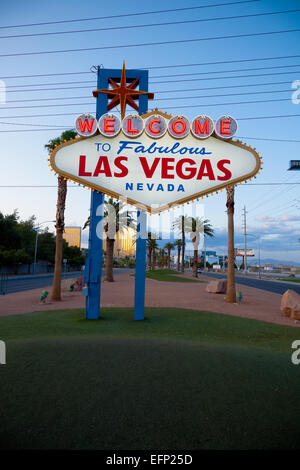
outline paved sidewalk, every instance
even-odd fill
[[[146,306],[153,307],[173,307],[209,311],[271,322],[290,326],[299,327],[300,323],[283,316],[280,310],[281,295],[242,285],[237,284],[237,290],[242,290],[243,300],[240,305],[227,303],[223,294],[210,294],[205,291],[206,283],[212,279],[202,275],[199,279],[206,281],[202,283],[182,283],[164,282],[146,279]],[[30,313],[36,311],[80,308],[84,308],[85,299],[80,292],[69,292],[65,289],[71,280],[63,282],[64,289],[61,302],[48,302],[41,305],[39,301],[42,289],[38,289],[0,296],[0,316]],[[134,277],[130,276],[128,272],[122,272],[115,275],[115,283],[102,282],[101,305],[106,307],[111,306],[129,307],[134,305]],[[191,277],[192,273],[186,272],[185,277]],[[51,292],[51,286],[45,289]]]

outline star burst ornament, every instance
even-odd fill
[[[123,61],[123,65],[121,77],[119,86],[112,78],[107,79],[112,87],[111,89],[101,90],[93,90],[93,96],[97,97],[99,93],[107,94],[109,99],[112,100],[108,103],[107,110],[109,111],[115,107],[120,104],[121,112],[121,118],[123,121],[124,115],[125,117],[126,104],[130,105],[134,109],[138,112],[138,106],[134,101],[138,100],[140,95],[148,95],[148,99],[152,100],[154,98],[154,94],[149,92],[135,90],[139,83],[139,79],[133,80],[127,87],[127,83],[125,67],[125,61]]]

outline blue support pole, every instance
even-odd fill
[[[100,315],[100,303],[102,264],[102,250],[103,242],[102,238],[103,230],[104,204],[104,195],[95,191],[91,193],[90,220],[89,253],[85,269],[85,281],[88,287],[88,296],[86,300],[85,319],[98,319]],[[145,278],[146,248],[146,216],[145,211],[140,210],[138,216],[140,223],[141,236],[137,239],[136,252],[135,302],[134,319],[139,320],[144,319]],[[108,89],[108,78],[116,80],[120,79],[122,70],[116,69],[104,69],[98,68],[97,89]],[[126,76],[129,81],[138,78],[141,91],[148,91],[148,71],[142,70],[126,70]],[[99,93],[97,98],[96,107],[96,115],[97,121],[107,110],[108,98],[106,94]],[[146,112],[148,107],[148,95],[143,95],[139,97],[139,114]]]
[[[96,191],[91,193],[90,220],[89,243],[89,253],[85,268],[85,281],[88,286],[88,297],[86,300],[86,308],[85,319],[98,319],[100,315],[100,299],[101,283],[102,261],[102,250],[103,242],[102,238],[103,228],[104,197],[103,193],[97,193]]]
[[[145,296],[145,286],[146,264],[146,254],[147,232],[147,217],[144,210],[137,210],[137,230],[136,253],[135,291],[134,320],[144,320]],[[139,76],[140,80],[139,84],[141,90],[148,91],[148,71],[141,71]],[[139,97],[139,114],[142,114],[146,112],[148,108],[148,96],[144,95]]]
[[[146,261],[146,244],[147,226],[146,214],[144,210],[137,210],[137,229],[136,252],[136,261],[135,284],[135,295],[134,316],[134,320],[144,320],[145,291],[145,283]]]
[[[104,196],[103,193],[94,191],[95,192],[91,192],[90,215],[89,248],[88,257],[85,268],[85,281],[88,287],[88,298],[86,299],[85,316],[86,319],[99,319],[100,315],[101,280],[102,271],[103,235],[104,200]],[[101,115],[107,112],[107,106],[108,100],[107,95],[99,94],[96,103],[96,118],[99,119]],[[107,87],[107,75],[104,70],[99,68],[97,78],[97,87],[98,89]]]

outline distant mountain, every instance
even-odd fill
[[[278,266],[278,264],[291,265],[296,267],[300,267],[300,263],[290,260],[281,260],[270,258],[262,258],[261,261],[261,265],[266,264],[273,264],[276,266]],[[258,258],[248,258],[248,265],[257,264],[258,264]]]

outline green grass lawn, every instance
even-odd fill
[[[146,272],[146,278],[147,278],[160,281],[171,282],[203,282],[205,281],[201,281],[194,278],[186,278],[182,276],[177,276],[181,274],[180,272],[169,269],[158,269],[156,270],[151,270]],[[132,277],[135,274],[131,274]]]
[[[300,279],[284,278],[277,278],[277,280],[281,281],[285,281],[299,283],[300,281]]]
[[[300,448],[300,366],[291,365],[291,342],[300,338],[299,329],[214,313],[179,309],[146,308],[146,321],[134,322],[132,308],[105,308],[99,321],[84,321],[82,310],[51,311],[0,318],[0,339],[7,342],[7,365],[0,365],[0,448],[85,449],[175,449],[239,449]]]

